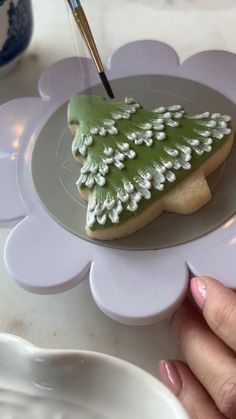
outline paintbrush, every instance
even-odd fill
[[[81,5],[80,0],[67,0],[70,6],[76,23],[80,30],[90,52],[92,58],[104,87],[109,97],[113,99],[114,95],[109,82],[106,76],[102,62],[95,43],[89,24],[84,11]]]

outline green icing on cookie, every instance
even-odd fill
[[[81,96],[72,97],[69,102],[68,117],[69,124],[79,126],[72,145],[72,152],[76,159],[83,159],[83,165],[77,185],[81,190],[87,188],[89,192],[87,215],[87,225],[92,231],[123,223],[141,212],[177,184],[205,161],[228,139],[231,132],[229,116],[206,112],[198,115],[188,116],[180,105],[147,110],[131,99],[126,98],[124,102],[109,101],[99,96]]]

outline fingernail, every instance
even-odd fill
[[[198,278],[192,278],[191,283],[191,290],[194,298],[196,302],[202,310],[206,299],[207,291],[205,283],[200,279]]]
[[[164,360],[160,361],[159,366],[160,377],[163,383],[164,384],[171,390],[174,395],[178,396],[181,391],[182,388],[182,384],[181,379],[175,364],[173,361],[169,361]]]

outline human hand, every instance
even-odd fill
[[[179,361],[161,361],[159,367],[161,379],[174,393],[185,407],[192,419],[220,419],[225,418],[236,419],[236,298],[236,294],[215,280],[207,277],[201,277],[191,279],[191,292],[201,311],[197,310],[190,301],[186,301],[174,315],[171,321],[172,327],[183,354],[186,363]]]

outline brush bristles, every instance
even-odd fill
[[[102,82],[106,91],[108,95],[111,99],[114,99],[115,97],[110,84],[106,76],[105,72],[100,72],[99,74]]]

